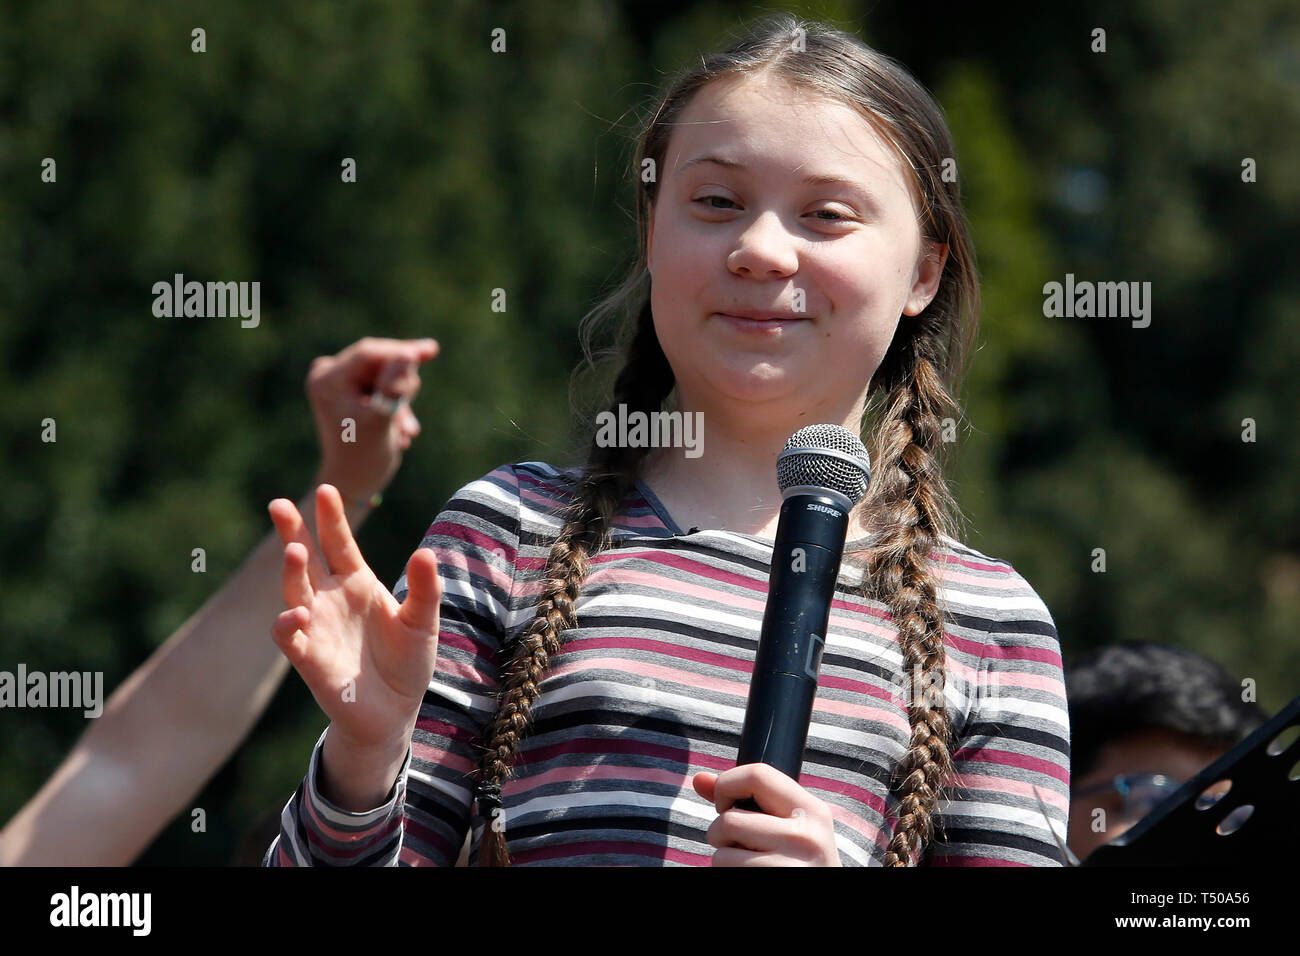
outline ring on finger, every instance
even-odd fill
[[[401,408],[409,402],[409,398],[405,394],[394,399],[376,390],[368,396],[368,404],[376,410],[391,417],[397,413]]]

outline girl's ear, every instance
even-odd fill
[[[949,245],[926,241],[925,247],[914,272],[914,281],[902,313],[911,316],[917,315],[927,307],[937,293],[939,283],[949,252]]]

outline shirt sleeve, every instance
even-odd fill
[[[435,550],[442,589],[436,669],[424,696],[410,748],[385,805],[357,814],[336,807],[320,795],[317,777],[324,732],[314,748],[306,776],[281,813],[281,831],[263,858],[263,866],[453,866],[471,824],[472,776],[477,765],[476,743],[496,708],[499,657],[510,615],[519,542],[519,476],[514,466],[506,465],[460,489],[440,512],[419,545]],[[392,592],[402,602],[408,589],[404,572]]]
[[[1060,847],[1066,843],[1069,805],[1070,737],[1061,651],[1056,628],[1048,609],[1025,579],[1008,566],[1008,575],[990,623],[972,692],[976,696],[953,755],[954,775],[941,802],[935,842],[926,853],[928,866],[1064,866],[1066,861]]]

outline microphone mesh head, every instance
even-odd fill
[[[832,424],[818,424],[804,427],[791,436],[778,459],[777,468],[778,484],[783,494],[788,488],[800,486],[823,487],[842,494],[855,506],[865,495],[870,477],[869,454],[858,436],[841,426]]]

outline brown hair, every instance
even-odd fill
[[[916,317],[904,316],[872,380],[863,418],[880,422],[866,442],[875,470],[868,494],[860,506],[880,531],[866,550],[848,554],[866,570],[858,595],[886,606],[901,638],[904,689],[910,686],[910,741],[890,784],[898,800],[898,820],[885,854],[885,866],[913,866],[931,839],[941,784],[953,768],[949,751],[952,728],[942,697],[945,669],[943,618],[931,563],[961,516],[947,488],[940,464],[944,416],[962,417],[955,400],[979,314],[979,289],[972,246],[955,179],[942,174],[954,152],[943,114],[923,87],[897,62],[832,26],[783,14],[756,20],[728,50],[707,56],[669,83],[640,134],[633,165],[637,188],[638,258],[623,282],[582,320],[582,344],[589,364],[592,328],[603,317],[623,311],[620,353],[624,356],[608,407],[651,413],[661,410],[676,382],[653,327],[646,262],[648,211],[657,199],[657,177],[640,181],[646,158],[662,170],[674,124],[698,89],[723,76],[774,74],[797,88],[832,97],[856,110],[897,154],[919,210],[922,238],[948,245],[948,256],[934,300]],[[486,820],[478,865],[510,865],[498,818],[501,788],[524,735],[550,658],[560,651],[563,631],[576,626],[575,608],[590,559],[607,544],[611,523],[636,480],[645,447],[603,447],[592,441],[561,531],[550,550],[535,618],[512,646],[503,673],[500,707],[485,731],[475,794]]]

